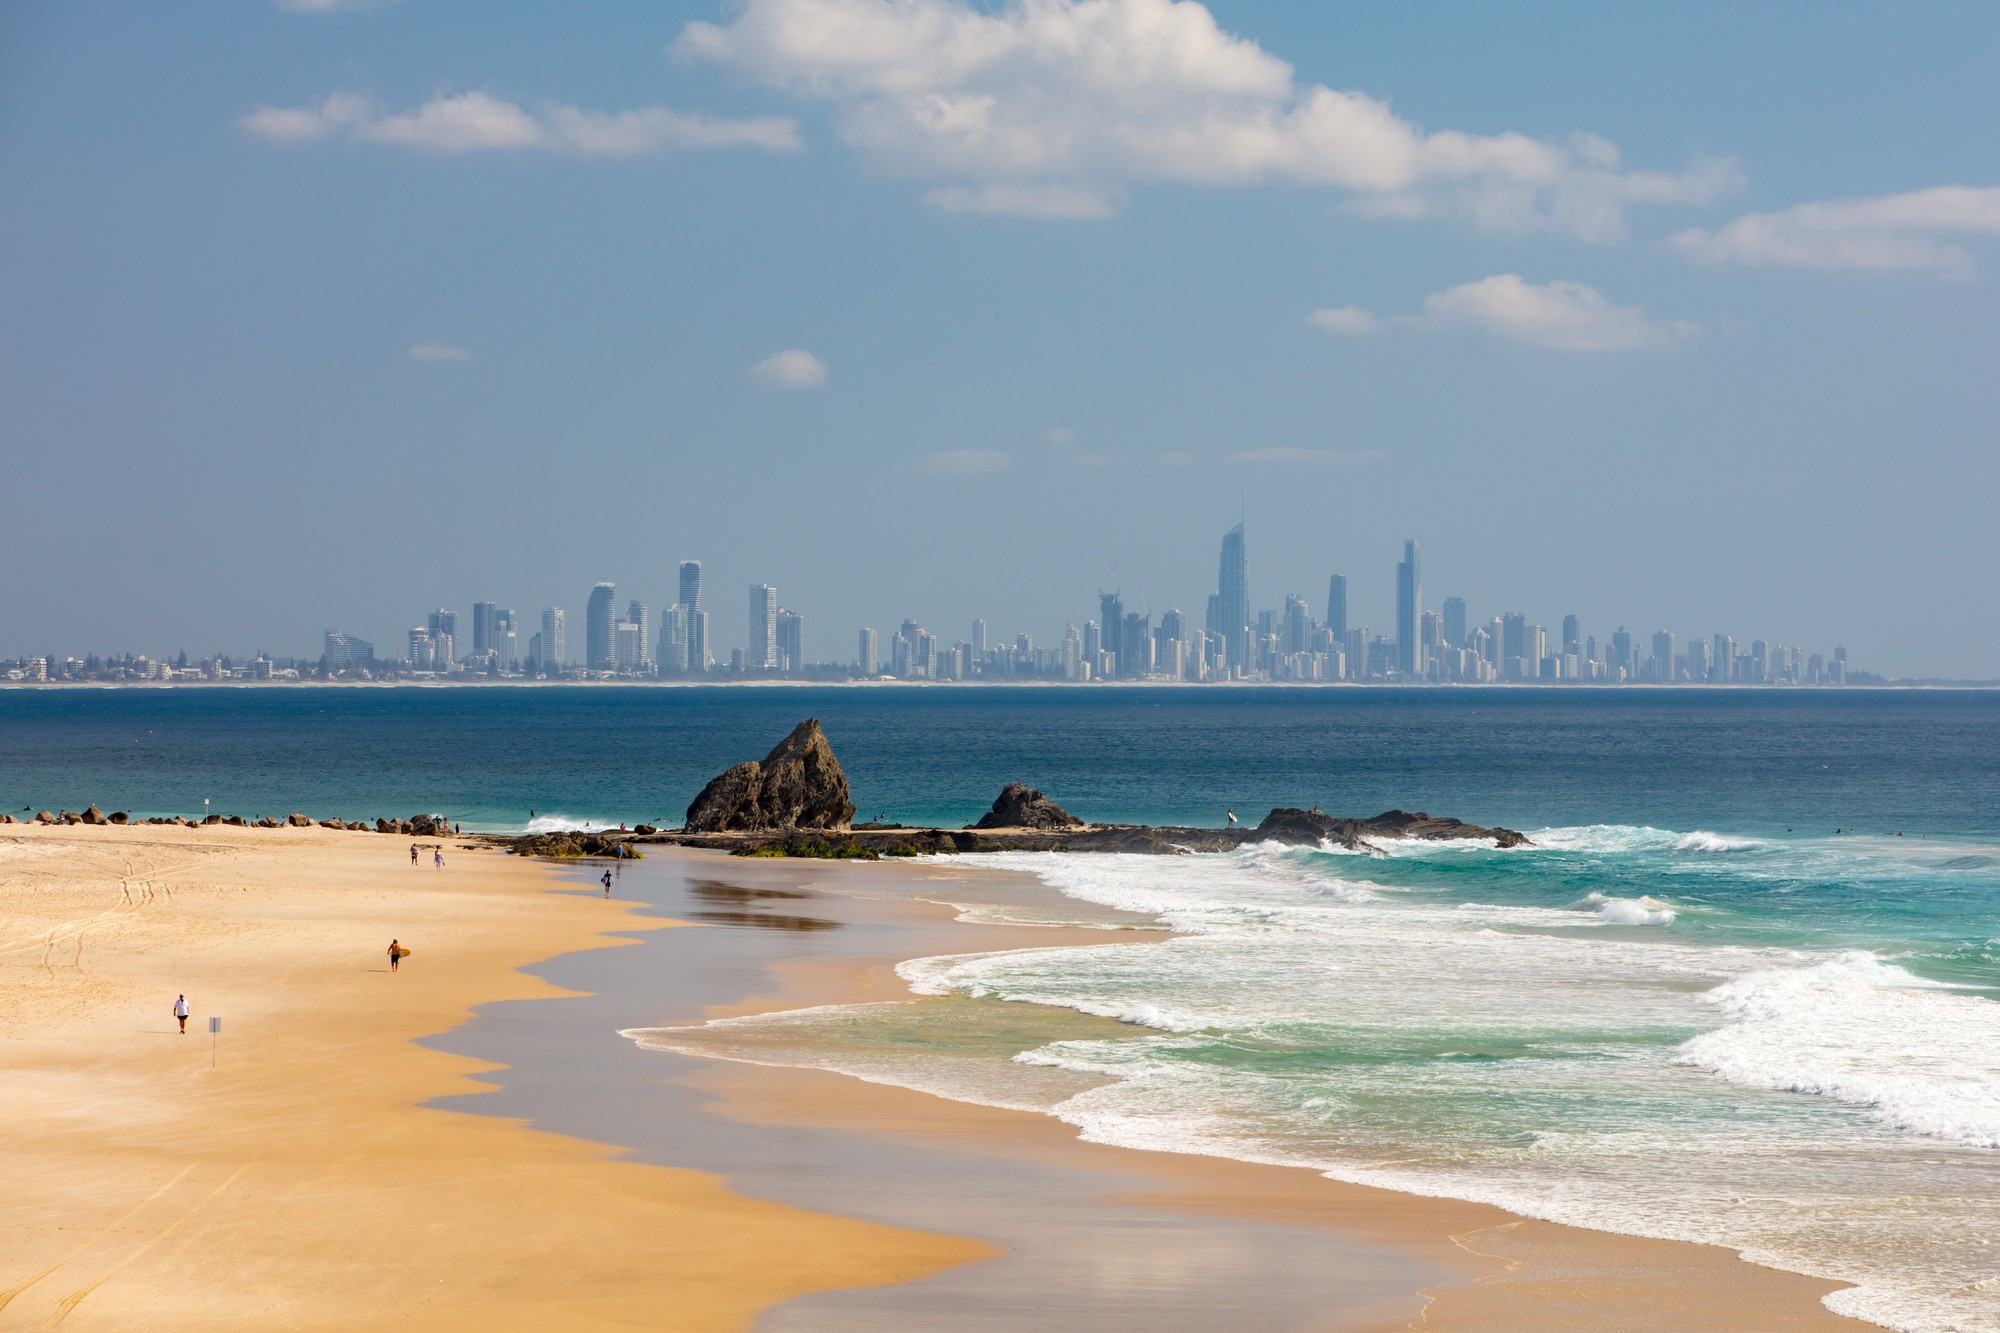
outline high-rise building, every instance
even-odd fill
[[[776,619],[776,649],[778,666],[782,670],[790,672],[803,671],[805,664],[802,644],[803,628],[803,618],[800,614],[779,608]]]
[[[1220,552],[1217,591],[1217,630],[1224,638],[1227,665],[1231,668],[1252,669],[1255,663],[1251,643],[1251,618],[1244,525],[1241,521],[1224,535]]]
[[[636,627],[636,657],[633,665],[635,669],[649,668],[653,661],[648,608],[641,601],[631,600],[628,605],[626,620]]]
[[[617,664],[616,655],[615,626],[617,622],[616,583],[605,581],[596,584],[587,603],[586,616],[586,648],[585,665],[592,670],[614,670]]]
[[[679,591],[679,604],[690,614],[702,610],[700,598],[702,566],[699,560],[682,561],[678,567]]]
[[[638,625],[629,620],[621,618],[614,623],[614,661],[619,671],[637,671],[642,665],[640,654],[641,637]]]
[[[1325,623],[1325,628],[1332,634],[1336,644],[1344,644],[1348,627],[1347,618],[1348,579],[1343,573],[1330,576]]]
[[[1425,666],[1419,632],[1421,612],[1421,588],[1418,543],[1413,539],[1407,539],[1404,548],[1404,560],[1397,565],[1397,610],[1396,671],[1406,675],[1422,675]]]
[[[660,668],[664,673],[681,674],[688,670],[689,634],[687,611],[677,602],[663,613],[658,650]]]
[[[1517,612],[1509,612],[1500,617],[1499,648],[1499,667],[1504,675],[1510,668],[1510,664],[1517,661],[1525,661],[1527,652],[1525,614]]]
[[[749,670],[768,670],[778,667],[776,623],[778,609],[777,590],[769,584],[750,585],[748,600],[748,633],[746,642],[745,663]]]
[[[1307,652],[1310,632],[1309,616],[1305,599],[1295,595],[1286,595],[1282,634],[1282,651],[1288,655]]]
[[[474,602],[472,609],[472,654],[476,657],[481,656],[494,648],[494,616],[498,609],[497,604],[489,601]]]
[[[1465,603],[1463,598],[1454,596],[1445,598],[1442,607],[1442,633],[1444,645],[1457,649],[1466,647],[1467,628]]]
[[[1101,650],[1116,659],[1120,651],[1122,629],[1124,617],[1121,594],[1100,592],[1100,602]]]
[[[547,673],[561,670],[567,663],[566,648],[565,611],[558,607],[550,607],[541,612],[541,654],[537,665],[540,670]]]
[[[988,633],[986,621],[982,618],[973,621],[970,645],[974,660],[981,663],[985,661],[987,650]]]
[[[489,648],[501,669],[513,670],[518,663],[517,640],[517,614],[512,608],[497,609],[492,613]]]
[[[455,641],[458,636],[458,616],[456,612],[448,609],[441,608],[429,613],[427,624],[428,631],[434,636],[441,634],[450,635]]]
[[[709,613],[704,610],[696,610],[688,614],[688,633],[689,673],[699,675],[707,673],[713,662],[709,628]]]
[[[870,627],[864,627],[859,631],[858,642],[858,674],[871,677],[880,674],[879,645],[877,631]]]
[[[356,636],[329,629],[324,635],[323,655],[327,660],[329,669],[336,671],[365,666],[374,660],[373,644]]]
[[[1578,616],[1571,614],[1565,616],[1562,625],[1563,654],[1581,656],[1583,650],[1581,640],[1580,621]]]
[[[1671,632],[1657,631],[1652,635],[1652,654],[1651,671],[1652,679],[1661,682],[1672,682],[1675,678],[1675,637]]]
[[[1149,616],[1134,612],[1125,614],[1120,630],[1119,649],[1116,660],[1118,675],[1125,678],[1142,678],[1151,672],[1153,665],[1153,641]]]

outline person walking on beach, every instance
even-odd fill
[[[178,1021],[180,1034],[184,1035],[186,1031],[186,1025],[189,1015],[189,1007],[184,994],[180,994],[173,1007],[173,1013]]]
[[[413,866],[417,865],[419,860],[419,849],[417,844],[413,843],[410,849],[410,861]]]
[[[613,876],[612,871],[606,870],[603,875],[601,881],[604,887],[606,898],[610,896],[612,886]]]
[[[441,844],[434,848],[434,864],[436,869],[441,871],[444,864],[444,859],[442,855]]]
[[[400,946],[399,940],[393,938],[387,952],[390,970],[394,972],[398,970],[403,951]]]

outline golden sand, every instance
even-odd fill
[[[548,867],[446,842],[444,870],[409,866],[406,840],[354,831],[140,827],[0,828],[0,1114],[6,1190],[0,1196],[0,1329],[742,1328],[764,1307],[806,1291],[903,1281],[991,1253],[978,1242],[890,1228],[740,1197],[709,1174],[616,1161],[614,1149],[420,1103],[478,1089],[487,1065],[412,1044],[466,1021],[474,1004],[563,993],[515,969],[560,953],[614,943],[603,932],[647,927],[625,905],[558,891]],[[393,935],[415,950],[394,975],[384,953]],[[184,991],[194,1016],[180,1036],[169,1008]],[[211,1067],[210,1015],[224,1020]]]

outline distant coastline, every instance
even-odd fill
[[[1944,691],[1974,692],[2000,689],[2000,680],[1878,680],[1834,686],[1731,682],[1412,681],[1376,680],[1253,680],[1202,682],[1126,679],[1078,681],[1036,679],[986,680],[741,678],[722,676],[711,679],[669,678],[559,679],[533,678],[402,678],[382,680],[320,679],[232,680],[0,681],[0,690],[240,690],[352,688],[357,689],[625,688],[632,689],[747,688],[857,688],[864,689],[1096,691],[1186,689],[1309,691],[1319,690],[1476,692],[1497,691],[1580,694],[1612,692],[1675,693],[1829,694],[1867,692]]]

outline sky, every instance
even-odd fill
[[[717,647],[744,641],[747,585],[767,581],[804,620],[808,658],[851,661],[860,625],[1056,640],[1116,587],[1131,610],[1203,612],[1224,530],[1246,518],[1253,605],[1302,594],[1321,612],[1329,573],[1350,576],[1350,620],[1390,634],[1402,539],[1421,541],[1426,605],[1462,595],[1474,622],[1518,610],[1535,622],[1848,648],[1854,666],[1905,676],[2000,677],[1996,333],[2000,333],[2000,7],[1979,4],[1309,5],[1247,0],[805,0],[533,6],[490,0],[246,0],[197,6],[31,1],[0,7],[0,524],[12,567],[0,595],[0,653],[316,653],[329,627],[391,646],[432,607],[563,605],[576,625],[595,581],[662,609],[679,559],[701,558]]]

